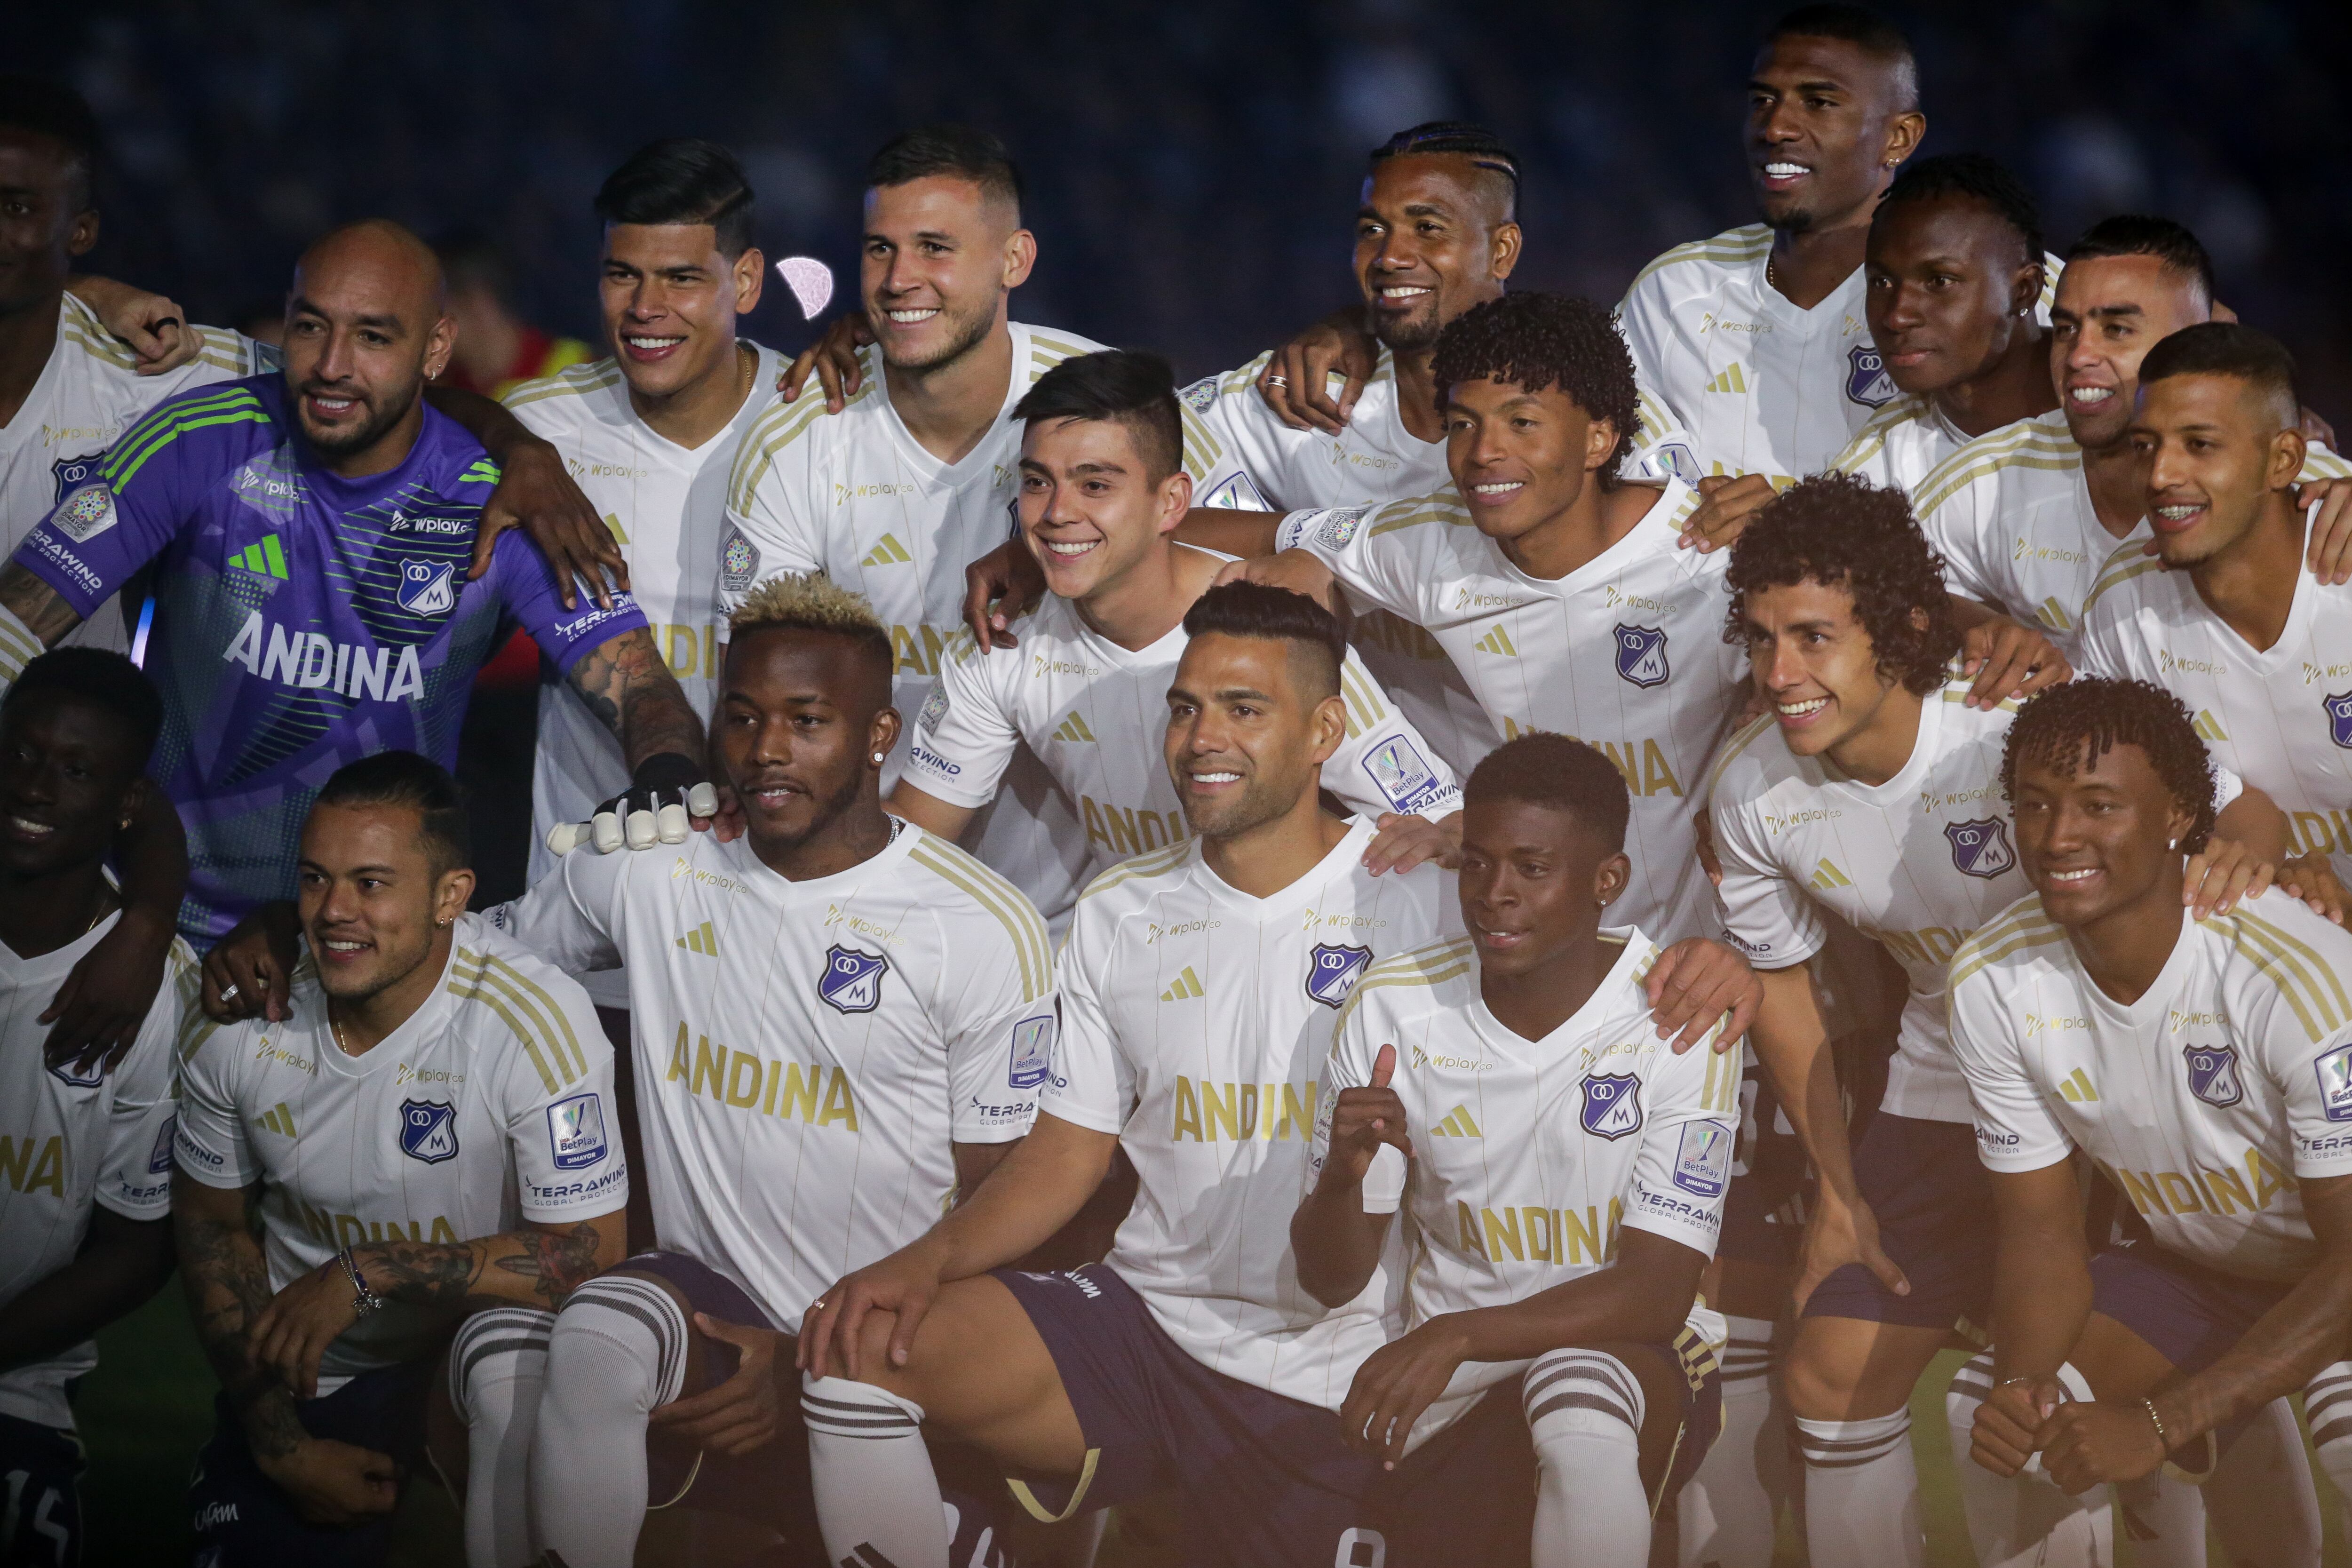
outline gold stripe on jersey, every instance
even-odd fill
[[[2253,963],[2258,972],[2279,990],[2296,1015],[2312,1043],[2319,1043],[2339,1030],[2352,1016],[2352,998],[2347,998],[2340,980],[2322,955],[2284,929],[2242,909],[2220,920],[2231,928],[2233,948]]]
[[[1758,261],[1768,256],[1772,246],[1772,231],[1762,224],[1741,226],[1706,239],[1679,245],[1658,256],[1637,275],[1632,287],[1637,287],[1654,273],[1673,265],[1696,260],[1738,263]]]
[[[1193,847],[1193,840],[1188,837],[1177,843],[1129,858],[1097,876],[1079,894],[1081,900],[1108,890],[1129,879],[1162,874],[1176,866]]]
[[[1940,690],[1940,700],[1952,704],[1966,704],[1972,688],[1972,682],[1968,677],[1954,676]],[[2021,707],[2021,700],[2012,696],[1996,704],[1996,710],[2015,714]]]
[[[1335,1032],[1343,1026],[1369,990],[1390,985],[1434,986],[1470,972],[1475,965],[1474,944],[1467,935],[1431,942],[1375,963],[1364,972],[1334,1024]]]
[[[1035,1001],[1052,987],[1051,945],[1042,919],[1014,886],[961,848],[927,835],[915,842],[908,858],[966,893],[999,921],[1012,940],[1022,972],[1025,1001]]]
[[[1226,374],[1218,380],[1218,392],[1220,396],[1241,393],[1253,388],[1257,379],[1273,359],[1273,351],[1267,351],[1246,363]]]
[[[1665,433],[1672,423],[1663,405],[1648,392],[1637,390],[1637,430],[1642,437],[1653,439]]]
[[[1340,670],[1342,691],[1347,711],[1346,735],[1352,740],[1364,731],[1381,721],[1387,716],[1387,710],[1376,685],[1349,660],[1342,660]]]
[[[2342,455],[2316,445],[2307,445],[2305,459],[2298,475],[2298,482],[2306,482],[2325,479],[2352,476],[2352,463]]]
[[[240,377],[254,372],[255,366],[249,362],[244,340],[236,333],[215,328],[197,327],[204,346],[198,352],[198,361],[218,369],[228,371]]]
[[[44,649],[37,637],[11,612],[0,605],[0,686],[12,685],[21,675],[26,665],[40,656]]]
[[[1028,331],[1031,347],[1029,381],[1033,384],[1047,371],[1065,360],[1097,351],[1085,345],[1061,339],[1032,327]]]
[[[586,1076],[587,1063],[566,1013],[543,988],[503,960],[478,950],[460,949],[452,966],[450,992],[454,1000],[478,1002],[491,1009],[517,1037],[550,1094]]]
[[[2042,910],[2038,896],[2030,896],[2000,914],[1955,951],[1948,973],[1948,994],[1977,972],[2019,951],[2064,940],[2064,931]]]
[[[68,344],[79,350],[89,357],[99,360],[119,370],[135,371],[137,360],[131,350],[100,330],[94,331],[69,318],[61,321],[60,336]]]
[[[1695,488],[1690,488],[1675,511],[1666,521],[1679,531],[1680,528],[1697,510],[1705,499],[1701,492]]]
[[[1884,450],[1889,432],[1901,424],[1926,417],[1930,405],[1922,395],[1906,395],[1874,414],[1828,467],[1833,471],[1853,473]]]
[[[804,434],[814,421],[828,415],[823,396],[805,396],[793,403],[778,402],[759,417],[746,435],[729,485],[728,510],[746,516],[758,486],[783,449]],[[879,363],[866,363],[856,390],[845,395],[843,413],[870,395],[880,378]]]
[[[1710,803],[1722,775],[1727,765],[1770,729],[1776,721],[1774,714],[1768,712],[1758,716],[1736,731],[1721,748],[1710,770],[1706,791],[1700,799]]]
[[[1367,531],[1367,537],[1374,537],[1436,521],[1462,527],[1469,523],[1467,508],[1452,486],[1422,497],[1402,500],[1380,509],[1381,519]]]
[[[2138,576],[2165,569],[2161,557],[2143,553],[2144,540],[2134,538],[2113,550],[2103,564],[2091,590],[2084,601],[2078,624],[2087,626],[2093,606],[2110,590]]]
[[[2080,470],[2082,451],[2064,429],[2030,420],[1970,443],[1928,472],[1920,482],[1913,500],[1914,516],[1923,519],[1976,480],[2009,468],[2053,471]]]
[[[530,379],[515,385],[500,401],[509,410],[538,401],[562,395],[583,395],[613,387],[623,379],[615,359],[608,357],[593,362],[570,366],[551,376]]]

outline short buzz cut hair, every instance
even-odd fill
[[[741,256],[751,241],[755,195],[739,160],[720,143],[699,138],[669,138],[652,142],[635,152],[606,178],[594,197],[594,210],[606,225],[711,225],[718,252],[730,260]]]
[[[1518,156],[1488,128],[1473,122],[1441,121],[1423,123],[1396,133],[1370,153],[1370,162],[1376,171],[1380,164],[1395,157],[1417,155],[1458,155],[1467,158],[1473,164],[1499,177],[1507,186],[1503,215],[1507,221],[1515,221],[1521,183]]]
[[[42,76],[18,72],[0,73],[0,126],[47,137],[66,148],[81,178],[81,210],[89,210],[95,204],[95,184],[102,142],[99,121],[84,96],[68,85]]]
[[[1294,655],[1303,650],[1314,676],[1305,685],[1311,699],[1317,701],[1341,694],[1341,672],[1347,654],[1347,629],[1340,618],[1308,596],[1284,588],[1245,581],[1234,581],[1210,587],[1188,610],[1181,624],[1190,640],[1214,633],[1243,638],[1283,640],[1292,644]]]
[[[2282,427],[2292,428],[2298,425],[2300,403],[2295,385],[2296,367],[2292,354],[2278,340],[2256,329],[2234,322],[2210,321],[2187,327],[2158,341],[2143,358],[2137,379],[2142,390],[2157,382],[2181,375],[2217,375],[2239,380],[2264,397]]]
[[[838,584],[822,572],[781,574],[760,584],[730,616],[729,627],[730,647],[761,631],[797,631],[821,633],[843,637],[879,662],[886,673],[892,668],[895,656],[889,632],[865,596]]]
[[[1820,3],[1801,5],[1783,14],[1764,36],[1767,46],[1785,37],[1828,37],[1853,44],[1865,54],[1894,68],[1896,76],[1898,109],[1915,110],[1919,103],[1917,68],[1911,43],[1900,28],[1876,12],[1862,5],[1842,3]]]
[[[417,752],[395,749],[378,752],[336,770],[317,796],[314,805],[347,808],[388,807],[414,810],[418,814],[428,860],[436,876],[470,866],[472,856],[469,816],[462,789],[447,769]]]
[[[1518,801],[1565,812],[1601,840],[1610,853],[1622,852],[1630,816],[1630,794],[1622,774],[1601,752],[1586,742],[1560,733],[1539,731],[1524,733],[1498,746],[1477,763],[1461,787],[1465,809],[1491,801]]]
[[[1639,395],[1632,354],[1608,310],[1587,300],[1534,290],[1511,291],[1464,312],[1441,331],[1433,353],[1432,370],[1442,406],[1455,384],[1483,379],[1515,384],[1530,393],[1556,387],[1593,419],[1610,419],[1617,432],[1617,446],[1597,472],[1603,491],[1616,488],[1620,466],[1632,448],[1639,425]]]
[[[164,725],[164,713],[160,694],[140,668],[121,653],[79,645],[52,648],[26,663],[18,678],[0,697],[0,715],[15,710],[20,705],[46,693],[101,710],[121,727],[131,745],[134,773],[144,773]]]
[[[1750,601],[1764,590],[1808,582],[1848,591],[1881,674],[1923,698],[1943,683],[1962,640],[1951,613],[1940,555],[1927,543],[1901,488],[1880,488],[1854,475],[1833,471],[1810,476],[1766,503],[1735,543],[1725,580],[1731,596],[1724,640],[1744,645]]]
[[[1872,216],[1873,226],[1900,204],[1957,196],[1972,198],[1989,207],[2016,232],[2028,258],[2039,262],[2043,255],[2043,240],[2038,208],[2022,181],[1997,160],[1980,153],[1955,152],[1906,163],[1890,184]]]
[[[1126,427],[1145,464],[1147,479],[1156,484],[1176,472],[1181,462],[1181,420],[1169,363],[1159,355],[1138,351],[1108,350],[1066,358],[1045,372],[1014,405],[1013,417],[1028,422],[1065,419],[1117,423]]]
[[[2208,303],[2215,297],[2215,276],[2210,254],[2190,229],[2175,220],[2149,215],[2128,214],[2110,216],[2095,224],[2070,246],[2063,258],[2067,263],[2090,258],[2147,256],[2158,259],[2164,270],[2192,278]]]
[[[2004,797],[2013,802],[2021,765],[2045,765],[2067,778],[2120,744],[2140,749],[2178,805],[2189,814],[2193,824],[2178,847],[2189,855],[2202,851],[2216,822],[2216,782],[2210,754],[2185,704],[2174,693],[2143,680],[2080,677],[2026,699],[2006,733],[2000,776]]]
[[[978,186],[985,199],[1009,204],[1017,218],[1024,197],[1024,184],[1018,169],[1002,141],[992,133],[959,123],[941,122],[908,131],[886,142],[868,162],[866,183],[869,188],[888,187],[928,177],[946,175],[967,179]]]

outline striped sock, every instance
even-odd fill
[[[525,1568],[535,1557],[528,1512],[528,1469],[545,1381],[548,1347],[555,1313],[519,1306],[489,1309],[463,1321],[448,1352],[449,1394],[454,1409],[467,1429],[468,1452],[464,1505],[467,1556],[470,1568]]]
[[[1531,1568],[1644,1568],[1653,1531],[1648,1500],[1640,1475],[1639,1437],[1646,1405],[1638,1381],[1622,1361],[1599,1350],[1551,1351],[1533,1362],[1522,1383],[1522,1400],[1540,1468]]]
[[[538,1542],[572,1568],[630,1568],[647,1504],[646,1430],[651,1411],[677,1398],[683,1388],[688,1327],[677,1300],[652,1280],[617,1274],[593,1279],[569,1298],[549,1338],[547,1382],[530,1464],[530,1515]]]
[[[801,1411],[807,1428],[813,1491],[827,1558],[843,1568],[949,1568],[950,1529],[935,1471],[921,1433],[922,1407],[877,1386],[843,1378],[804,1375]]]
[[[1924,1568],[1925,1553],[1916,1472],[1909,1440],[1908,1408],[1877,1418],[1844,1422],[1796,1420],[1806,1471],[1807,1531],[1811,1568]]]
[[[1678,1500],[1681,1568],[1769,1568],[1776,1549],[1776,1508],[1788,1490],[1789,1467],[1784,1417],[1771,1384],[1774,1323],[1768,1320],[1727,1315],[1729,1337],[1720,1361],[1724,1429]]]
[[[1945,1405],[1953,1463],[1967,1525],[1980,1568],[2103,1568],[2113,1561],[2111,1516],[2104,1486],[2073,1499],[2062,1491],[2035,1466],[2006,1479],[1975,1463],[1969,1454],[1976,1413],[1993,1390],[1991,1354],[1982,1352],[1965,1363],[1948,1390]]]

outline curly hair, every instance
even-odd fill
[[[1441,331],[1433,353],[1432,371],[1442,405],[1453,385],[1484,378],[1514,384],[1531,394],[1556,386],[1593,419],[1608,419],[1617,433],[1616,447],[1598,471],[1603,491],[1616,488],[1620,465],[1632,449],[1639,418],[1637,388],[1631,353],[1607,310],[1587,300],[1531,290],[1508,293],[1464,312]]]
[[[1744,645],[1748,601],[1760,590],[1806,582],[1848,589],[1856,616],[1871,641],[1879,672],[1922,697],[1943,683],[1962,640],[1950,611],[1942,557],[1928,545],[1900,488],[1881,489],[1856,476],[1829,471],[1807,478],[1766,503],[1734,545],[1726,580],[1731,595],[1724,640]]]
[[[1954,153],[1918,160],[1905,166],[1891,183],[1871,217],[1874,227],[1890,212],[1904,204],[1956,196],[1971,198],[1988,206],[2017,233],[2028,259],[2040,260],[2044,247],[2038,209],[2021,180],[1996,160],[1975,153]]]
[[[2190,855],[2202,850],[2216,824],[2215,779],[2210,756],[2187,707],[2172,692],[2143,680],[2082,677],[2036,694],[2025,701],[2006,735],[2000,777],[2005,798],[2013,798],[2019,768],[2027,763],[2048,767],[2066,779],[2120,744],[2137,747],[2146,757],[2176,804],[2192,815],[2192,826],[2179,847]]]

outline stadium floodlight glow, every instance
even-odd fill
[[[776,264],[776,269],[792,291],[806,320],[814,320],[831,300],[834,289],[834,279],[830,268],[823,262],[812,258],[796,256],[782,258]]]

